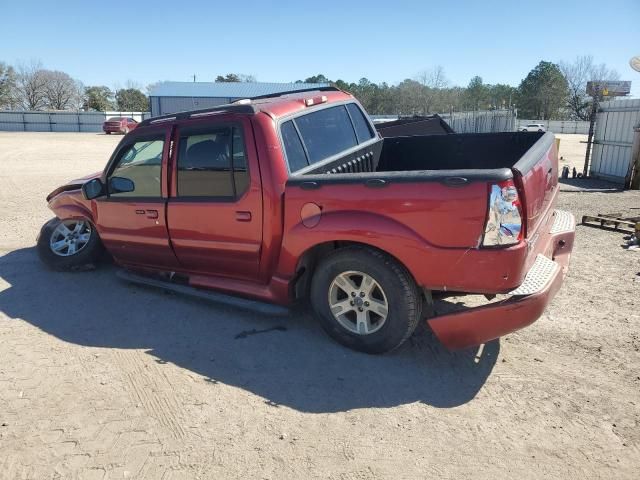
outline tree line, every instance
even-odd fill
[[[586,83],[591,80],[618,80],[620,75],[603,64],[596,64],[592,56],[579,56],[575,60],[556,63],[541,60],[516,87],[505,84],[486,84],[480,76],[474,76],[466,87],[453,86],[447,78],[443,67],[439,66],[422,72],[413,79],[406,79],[396,85],[389,85],[385,82],[376,84],[363,77],[356,83],[348,83],[340,79],[333,81],[321,74],[296,81],[300,83],[329,83],[354,95],[370,114],[419,115],[457,111],[505,109],[517,108],[519,118],[550,120],[589,120],[592,99],[586,94]]]
[[[61,71],[45,69],[38,61],[27,64],[21,64],[15,67],[0,61],[0,109],[45,111],[60,110],[84,110],[107,111],[111,110],[126,111],[149,111],[149,102],[147,97],[134,83],[113,91],[105,86],[84,86],[80,81]]]
[[[424,115],[457,111],[506,109],[517,108],[519,117],[531,119],[563,119],[588,120],[592,102],[586,93],[586,83],[590,80],[617,80],[620,75],[603,64],[596,64],[592,56],[580,56],[572,61],[556,63],[540,61],[516,87],[506,84],[486,84],[480,76],[474,76],[466,87],[452,85],[441,66],[422,71],[416,76],[392,86],[385,82],[377,84],[363,77],[356,83],[340,79],[331,80],[321,73],[295,83],[328,83],[353,94],[372,115]],[[64,72],[44,69],[38,62],[14,67],[0,62],[0,109],[53,110],[92,110],[149,111],[148,97],[134,83],[113,91],[108,86],[86,86]],[[252,75],[230,73],[215,77],[215,82],[253,82],[257,79]]]

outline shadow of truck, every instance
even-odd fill
[[[9,285],[0,292],[0,311],[9,318],[0,321],[22,320],[64,341],[83,346],[145,350],[160,362],[169,362],[203,376],[208,380],[242,388],[264,398],[270,405],[284,405],[302,412],[335,412],[368,407],[388,407],[417,402],[443,408],[459,406],[473,399],[493,369],[499,352],[499,341],[488,343],[479,362],[475,357],[475,350],[449,352],[436,341],[426,326],[422,326],[408,343],[393,354],[374,356],[354,352],[335,343],[325,335],[309,313],[302,309],[277,317],[168,294],[161,291],[130,285],[117,280],[114,267],[108,266],[93,272],[77,273],[60,273],[48,271],[39,261],[34,248],[25,248],[0,256],[0,276]]]

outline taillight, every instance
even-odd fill
[[[489,210],[482,245],[488,246],[514,245],[523,239],[522,221],[522,210],[518,192],[512,179],[492,185],[489,192]]]

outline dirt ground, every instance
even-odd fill
[[[570,176],[571,178],[573,168],[576,168],[577,172],[583,172],[586,149],[587,135],[573,134],[554,134],[560,139],[559,154],[560,157],[559,168],[561,172],[563,166],[568,166],[570,170]]]
[[[530,327],[475,350],[451,353],[442,348],[423,326],[403,348],[387,356],[369,356],[350,351],[329,340],[307,312],[271,317],[121,283],[110,265],[89,273],[56,273],[45,270],[34,252],[35,239],[41,224],[51,216],[43,197],[62,182],[101,169],[119,137],[92,134],[0,133],[0,479],[176,479],[207,478],[450,479],[541,478],[637,479],[640,471],[640,253],[622,249],[622,234],[580,226],[567,282],[539,321]],[[640,192],[621,192],[610,185],[591,181],[569,181],[563,185],[558,206],[576,214],[611,212],[640,215]],[[285,327],[259,334],[241,334],[273,327]],[[561,156],[568,149],[563,137]]]

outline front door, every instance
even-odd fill
[[[224,121],[220,119],[215,122],[189,122],[178,127],[172,161],[173,168],[171,193],[167,211],[170,238],[176,255],[181,265],[187,270],[207,275],[221,276],[250,281],[257,281],[262,241],[262,196],[260,178],[255,149],[246,147],[254,145],[249,120]]]
[[[133,133],[125,139],[119,147],[107,170],[106,185],[110,185],[114,177],[126,178],[133,182],[133,192],[119,192],[109,191],[106,197],[96,200],[98,230],[102,241],[117,261],[124,264],[173,270],[179,266],[169,242],[166,220],[166,172],[169,153],[170,134],[165,127],[152,133]]]

